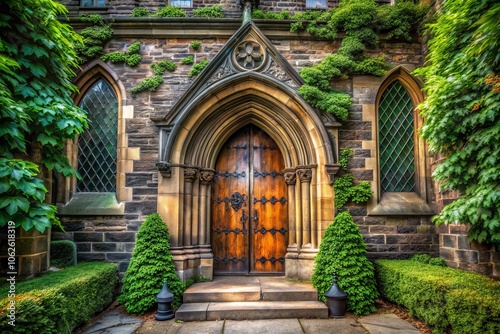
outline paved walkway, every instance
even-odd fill
[[[86,334],[158,334],[162,333],[171,334],[260,334],[366,334],[420,334],[420,331],[408,322],[391,313],[385,314],[377,314],[356,318],[349,317],[338,319],[281,319],[236,321],[231,320],[193,322],[176,322],[175,319],[165,321],[147,320],[113,311],[109,311],[93,321],[79,333]]]

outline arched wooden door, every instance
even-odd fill
[[[283,274],[285,270],[285,255],[288,236],[286,186],[282,172],[284,168],[284,161],[281,153],[275,142],[262,130],[254,126],[247,126],[231,137],[223,147],[217,159],[212,198],[211,242],[214,254],[214,274],[219,275],[230,274],[239,275],[271,273],[276,274]]]

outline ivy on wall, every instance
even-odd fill
[[[89,14],[85,15],[81,15],[80,20],[91,24],[91,26],[85,28],[78,33],[83,39],[83,43],[74,45],[79,58],[79,62],[84,63],[98,56],[102,53],[105,43],[110,40],[113,34],[113,31],[110,23],[105,22],[100,14]]]
[[[114,64],[117,63],[124,63],[131,67],[135,67],[140,63],[142,59],[140,53],[140,42],[136,42],[131,44],[126,52],[118,51],[120,52],[111,52],[104,55],[99,58],[104,61],[109,61]]]
[[[154,75],[153,77],[146,78],[142,81],[136,86],[131,89],[131,92],[134,94],[147,90],[152,91],[156,91],[157,89],[164,81],[162,76],[166,71],[173,72],[177,68],[176,64],[168,60],[163,60],[151,65],[152,70]]]
[[[358,184],[355,184],[355,177],[351,174],[347,173],[348,165],[348,161],[353,155],[353,149],[344,149],[340,151],[340,157],[339,161],[342,171],[342,176],[336,178],[334,182],[335,198],[335,205],[338,210],[343,208],[348,202],[363,203],[367,201],[371,198],[372,194],[370,183],[366,181],[363,181]]]

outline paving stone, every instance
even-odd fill
[[[130,316],[117,312],[108,312],[98,319],[89,327],[82,334],[101,334],[116,333],[120,333],[124,334],[133,333],[140,327],[143,322],[143,320],[139,318]]]
[[[301,319],[299,320],[306,334],[366,334],[365,329],[353,319],[348,318],[330,319]]]
[[[367,331],[372,334],[402,334],[400,333],[409,334],[420,334],[420,331],[408,322],[398,317],[397,315],[391,313],[389,314],[376,314],[358,318],[358,322],[362,324]]]
[[[303,331],[298,320],[299,319],[273,319],[271,320],[248,320],[244,321],[226,320],[224,328],[224,334],[272,334],[303,334]]]
[[[164,333],[171,334],[219,334],[223,332],[224,321],[204,321],[202,322],[175,323]],[[228,333],[225,331],[224,329],[224,333]]]

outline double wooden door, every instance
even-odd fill
[[[212,198],[211,242],[214,254],[214,274],[219,275],[229,274],[238,275],[271,273],[282,274],[285,269],[285,257],[288,234],[287,200],[286,196],[287,190],[283,175],[284,161],[281,153],[275,142],[262,130],[254,126],[246,126],[228,140],[219,154],[216,166]]]

